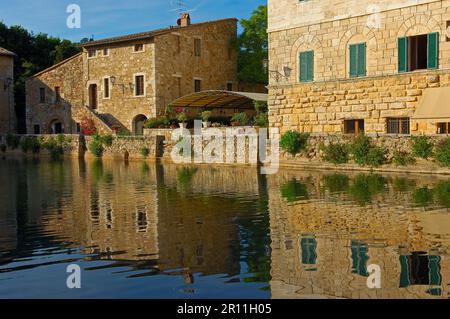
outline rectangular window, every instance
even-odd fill
[[[76,123],[76,130],[77,134],[80,134],[81,132],[81,124],[80,123]]]
[[[314,79],[314,51],[310,51],[306,52],[301,52],[299,57],[300,61],[300,82],[312,82]]]
[[[233,83],[231,82],[227,82],[227,91],[233,91]]]
[[[201,80],[196,79],[194,83],[195,88],[195,92],[201,92]]]
[[[417,70],[436,69],[439,67],[439,63],[438,59],[439,53],[439,33],[432,33],[430,34],[420,35],[408,37],[403,37],[398,39],[398,69],[400,73],[405,72],[409,72]]]
[[[60,103],[61,101],[61,92],[60,87],[55,87],[55,103]]]
[[[362,43],[358,44],[354,44],[350,45],[349,50],[349,58],[350,76],[351,78],[362,77],[366,76],[367,72],[366,67],[366,43]]]
[[[344,123],[344,133],[347,134],[357,134],[364,133],[364,120],[360,119],[356,120],[345,120]]]
[[[38,124],[34,125],[34,133],[35,135],[39,135],[40,133],[40,125],[36,125]]]
[[[194,53],[196,57],[200,57],[201,55],[201,39],[195,38],[194,41]]]
[[[441,123],[437,123],[437,134],[450,134],[450,122],[443,122]]]
[[[103,56],[106,56],[104,57],[109,56],[109,49],[108,48],[104,48],[103,51]]]
[[[181,37],[180,35],[176,35],[176,52],[178,55],[181,51]]]
[[[46,103],[46,92],[45,88],[40,88],[40,103]]]
[[[93,58],[96,57],[96,50],[94,49],[88,49],[88,56],[89,58]]]
[[[387,121],[387,133],[390,134],[410,134],[410,119],[408,118],[388,118]]]
[[[134,52],[143,52],[144,50],[144,44],[135,44],[134,47]]]
[[[144,84],[145,80],[144,75],[137,75],[139,76],[135,76],[135,96],[144,96],[145,92],[144,88],[145,90]]]
[[[104,78],[104,97],[105,99],[110,98],[110,78]]]

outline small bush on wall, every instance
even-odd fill
[[[348,162],[349,160],[349,155],[348,146],[344,144],[338,143],[333,143],[327,146],[326,146],[322,144],[321,147],[322,152],[323,150],[323,159],[328,162],[335,164],[343,164]]]
[[[442,166],[445,166],[450,167],[450,138],[441,141],[436,145],[434,153],[434,157],[438,163],[439,162]]]
[[[8,147],[14,150],[18,148],[20,142],[20,138],[19,137],[14,135],[8,134],[6,137],[6,143]]]
[[[402,151],[396,150],[393,155],[392,162],[397,166],[404,166],[411,165],[415,163],[415,158],[409,153],[405,151]]]
[[[428,137],[424,136],[419,136],[417,137],[413,137],[412,140],[412,148],[414,156],[426,159],[432,157],[433,153],[433,149],[434,145],[433,144]]]
[[[150,152],[148,148],[142,148],[141,150],[141,154],[144,159],[145,159],[149,156]]]
[[[386,150],[371,143],[370,138],[364,135],[360,135],[356,137],[350,146],[354,161],[361,166],[366,166],[377,167],[383,165],[386,161]]]
[[[281,136],[280,143],[280,147],[285,151],[294,156],[300,153],[306,149],[308,141],[309,135],[308,133],[300,133],[296,131],[288,131]]]

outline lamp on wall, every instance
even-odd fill
[[[264,59],[263,62],[263,67],[266,73],[270,73],[269,74],[270,77],[275,79],[277,82],[281,79],[279,78],[289,79],[292,72],[292,69],[288,66],[287,65],[283,66],[283,73],[282,73],[277,70],[269,70],[269,63],[268,59]]]
[[[116,77],[115,76],[111,76],[110,79],[112,85],[115,85],[116,81]]]

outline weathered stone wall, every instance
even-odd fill
[[[237,73],[237,54],[232,45],[232,41],[237,37],[237,19],[226,19],[212,23],[204,23],[194,24],[186,28],[177,28],[172,32],[155,38],[156,53],[156,78],[158,115],[163,115],[166,106],[179,97],[195,92],[194,79],[201,80],[201,90],[227,90],[227,83],[233,84],[233,90],[238,90]],[[201,47],[200,56],[194,56],[194,39],[200,39]]]
[[[108,146],[103,144],[104,151],[102,158],[121,159],[155,159],[156,155],[156,139],[152,137],[114,136],[112,140],[112,145]],[[86,152],[86,158],[94,158],[94,155],[90,152],[89,147],[93,140],[93,136],[85,137],[87,151]],[[142,154],[143,149],[147,149],[149,153],[148,157],[144,157]]]
[[[11,132],[12,133],[16,132],[17,127],[15,110],[14,105],[14,86],[12,83],[5,91],[4,86],[8,78],[13,79],[14,77],[13,71],[14,57],[9,55],[0,55],[0,134],[5,133]]]
[[[413,114],[424,89],[450,85],[449,69],[450,65],[450,42],[446,41],[446,24],[450,17],[450,1],[422,1],[418,2],[404,1],[385,2],[375,1],[383,10],[376,16],[379,26],[369,26],[368,21],[374,17],[361,10],[374,2],[326,1],[319,4],[315,0],[307,1],[303,4],[293,0],[271,1],[268,19],[273,22],[269,36],[269,69],[283,73],[283,67],[289,67],[293,71],[288,79],[271,77],[269,95],[270,125],[279,127],[284,131],[291,129],[312,132],[343,132],[343,120],[348,119],[364,119],[366,132],[386,133],[386,117],[409,117]],[[439,70],[429,70],[398,74],[398,38],[408,36],[432,33],[439,32]],[[349,45],[363,42],[367,43],[367,78],[349,79]],[[314,49],[314,83],[299,83],[299,53]],[[432,123],[411,121],[411,134],[436,133],[436,126]],[[359,14],[338,14],[344,9],[353,8]],[[299,18],[294,22],[288,18],[292,12],[297,12]],[[305,9],[314,6],[319,13],[313,14]],[[287,11],[287,8],[296,5],[298,10]],[[395,10],[396,6],[405,7]]]
[[[137,135],[142,134],[136,129],[137,123],[141,124],[144,119],[164,114],[167,106],[176,98],[194,92],[194,79],[201,79],[201,90],[225,89],[228,82],[232,82],[237,89],[237,55],[231,48],[231,40],[236,37],[237,29],[235,18],[196,24],[185,27],[175,27],[139,40],[132,40],[111,43],[107,41],[85,47],[81,54],[34,76],[27,81],[27,123],[28,133],[32,133],[34,124],[42,125],[42,133],[48,133],[52,122],[56,120],[64,124],[65,133],[76,133],[76,125],[85,117],[94,120],[97,128],[101,133],[110,133],[115,129],[125,129]],[[144,75],[144,96],[136,96],[135,75]],[[93,111],[90,104],[90,85],[96,85],[97,99],[97,108]],[[46,87],[48,102],[40,104],[39,91],[40,87]],[[197,57],[194,53],[194,39],[201,39],[201,56]],[[61,88],[62,102],[56,104],[54,100],[56,86]],[[143,44],[143,51],[134,52],[135,44]],[[109,97],[105,92],[105,79],[109,79]],[[89,57],[88,50],[95,50],[95,56]]]
[[[58,64],[47,70],[27,79],[26,84],[26,114],[27,134],[34,134],[34,125],[39,125],[41,134],[51,134],[51,126],[53,122],[59,122],[63,124],[64,133],[76,133],[76,123],[81,121],[80,114],[82,111],[83,100],[82,79],[82,55],[80,54]],[[60,87],[61,93],[61,99],[59,103],[56,100],[55,91],[55,87]],[[40,103],[40,90],[45,89],[45,103]]]

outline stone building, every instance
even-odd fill
[[[352,134],[360,132],[386,134],[432,134],[449,132],[450,108],[447,101],[450,94],[450,42],[447,30],[450,25],[450,0],[397,0],[393,1],[379,0],[361,1],[351,0],[327,1],[311,0],[269,0],[269,64],[270,86],[269,92],[270,125],[285,131],[291,129],[308,132],[325,133],[345,133]]]
[[[0,134],[11,133],[16,131],[16,119],[14,105],[14,70],[13,70],[15,54],[5,49],[0,47]]]
[[[111,132],[115,130],[124,129],[138,135],[142,134],[143,123],[146,119],[162,115],[171,102],[184,95],[205,90],[234,90],[237,85],[237,59],[231,43],[237,33],[237,19],[228,19],[192,24],[189,15],[184,14],[175,27],[83,43],[81,53],[33,76],[27,82],[27,133],[79,133],[82,120],[91,119],[100,132]]]

